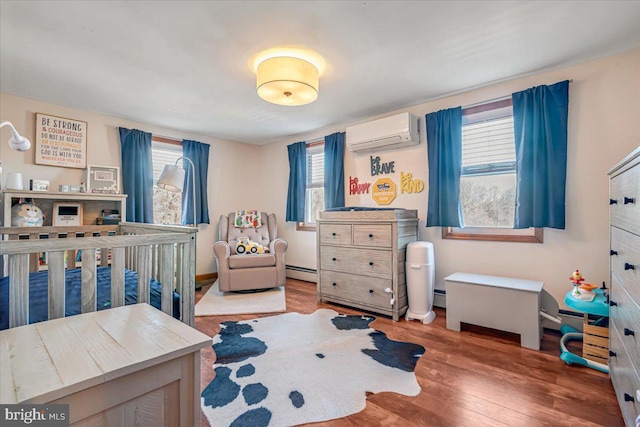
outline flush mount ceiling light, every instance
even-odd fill
[[[296,106],[308,104],[316,100],[318,96],[319,84],[319,78],[324,68],[324,60],[316,54],[302,49],[292,48],[274,48],[260,53],[254,59],[253,66],[257,76],[257,93],[262,99],[275,104],[289,106]]]

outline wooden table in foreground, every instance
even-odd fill
[[[53,403],[70,404],[70,425],[115,425],[192,426],[201,424],[200,389],[200,349],[212,344],[209,337],[147,304],[136,304],[43,322],[6,330],[0,332],[0,403],[31,403],[36,404]]]

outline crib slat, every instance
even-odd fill
[[[120,247],[118,248],[112,248],[111,286],[111,307],[116,307],[123,306],[125,301],[124,294],[124,281],[125,259],[125,248]]]
[[[159,245],[152,245],[151,248],[151,270],[150,274],[153,279],[157,280],[159,279],[158,274],[158,259],[159,255],[158,253],[159,249]]]
[[[176,288],[181,296],[181,301],[183,300],[182,296],[183,290],[182,292],[183,282],[183,268],[184,244],[176,244],[176,256],[177,260],[176,265]]]
[[[96,249],[83,249],[81,257],[82,257],[82,287],[81,291],[82,313],[92,312],[97,311],[97,295],[96,291],[97,287],[96,264]]]
[[[8,255],[8,271],[10,276],[9,315],[9,327],[11,328],[28,324],[29,316],[29,288],[28,284],[29,272],[29,254]]]
[[[195,284],[190,285],[190,281],[189,279],[191,259],[192,255],[189,244],[181,244],[181,258],[179,258],[178,263],[181,267],[181,316],[182,322],[187,324],[192,327],[194,323],[194,310],[192,302],[194,298]]]
[[[186,303],[189,308],[189,316],[186,323],[193,327],[195,323],[195,319],[194,315],[195,311],[195,290],[196,282],[195,284],[196,266],[196,234],[191,234],[189,243],[185,245],[189,252],[188,269],[186,277],[188,293],[187,291],[188,298]]]
[[[65,316],[65,268],[64,261],[65,251],[53,251],[48,253],[48,310],[49,320],[60,318]]]
[[[150,246],[138,246],[137,251],[136,264],[138,276],[138,303],[148,303],[150,300],[149,294],[150,282]]]
[[[159,280],[162,286],[161,303],[161,307],[162,311],[172,316],[174,277],[174,244],[165,244],[160,246],[159,247],[160,251],[158,268],[159,272]]]

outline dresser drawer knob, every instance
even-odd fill
[[[333,281],[332,286],[336,287],[334,286],[337,286],[337,284],[338,283],[334,282]]]
[[[374,262],[370,261],[369,264],[371,266],[375,265],[374,264]]]
[[[373,234],[368,234],[369,239],[370,238],[373,238]]]
[[[610,205],[617,204],[617,200],[615,199],[610,199],[609,202]]]
[[[333,259],[332,257],[332,261],[334,261],[334,262],[338,260],[334,257]]]
[[[372,290],[371,288],[369,291],[370,294],[373,294],[374,292],[373,288]]]
[[[625,262],[624,267],[625,272],[627,270],[634,270],[635,268],[636,267],[632,264],[628,263]]]
[[[635,336],[635,334],[634,330],[628,329],[629,328],[624,328],[624,335],[627,336]]]
[[[635,203],[635,199],[634,198],[624,197],[624,202],[625,206],[627,204],[633,204]]]
[[[336,235],[335,231],[334,233],[333,231],[332,236],[335,237]]]
[[[618,255],[618,252],[614,250],[610,250],[610,256]]]
[[[611,300],[610,302],[609,300],[609,304],[612,308],[614,306],[618,306],[617,302]]]
[[[612,357],[617,357],[617,353],[611,350],[609,350],[609,356]]]
[[[624,398],[625,402],[634,402],[635,400],[633,396],[627,393],[624,393]]]

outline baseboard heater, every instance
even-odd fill
[[[290,265],[286,265],[286,269],[289,270],[296,271],[313,274],[317,274],[317,270],[303,267],[294,266]]]
[[[312,274],[317,274],[317,270],[308,268],[290,265],[286,265],[287,270],[295,271]],[[560,309],[559,312],[560,315],[570,317],[574,317],[579,319],[583,319],[583,314],[579,312],[568,310]],[[434,297],[442,297],[446,299],[446,290],[434,289]]]

